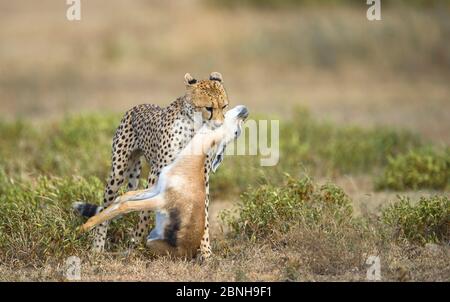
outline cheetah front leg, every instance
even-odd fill
[[[210,244],[209,233],[209,174],[211,166],[211,157],[209,153],[205,163],[204,173],[205,181],[205,190],[206,194],[205,201],[205,222],[204,233],[201,241],[200,250],[200,260],[205,260],[211,257],[212,253]]]
[[[129,164],[127,171],[126,170],[126,175],[128,179],[128,184],[127,188],[128,192],[137,190],[139,186],[139,182],[142,165],[141,161],[139,156],[137,156],[130,166]],[[131,251],[135,246],[135,242],[134,237],[132,237],[129,243],[129,247]]]
[[[128,190],[137,190],[139,180],[141,165],[140,159],[138,154],[135,154],[128,159],[125,157],[118,157],[113,163],[113,167],[108,180],[104,195],[103,208],[105,208],[112,204],[116,197],[119,189],[128,177]],[[100,224],[95,228],[94,233],[93,252],[103,252],[106,240],[107,231],[109,224],[108,220]],[[121,170],[125,169],[125,174]]]
[[[205,205],[205,225],[204,234],[202,238],[200,248],[200,252],[201,260],[205,260],[211,257],[212,253],[209,237],[209,216],[208,212],[209,200],[209,186],[206,186],[207,194],[206,192]]]
[[[124,165],[125,161],[121,161],[120,164],[116,162],[113,162],[113,167],[110,174],[104,193],[103,208],[109,207],[114,200],[120,187],[123,183],[125,179],[124,175],[117,172],[117,166]],[[94,230],[94,239],[92,249],[95,252],[100,253],[104,251],[105,242],[106,242],[107,231],[109,224],[108,220],[106,222],[99,224]]]

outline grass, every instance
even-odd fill
[[[35,125],[20,120],[9,123],[5,122],[0,122],[0,145],[0,164],[8,175],[40,174],[64,177],[73,175],[86,176],[96,176],[103,179],[108,175],[110,162],[110,150],[115,129],[120,120],[120,116],[111,114],[90,114],[83,116],[67,116],[59,122],[53,122]]]
[[[396,131],[383,127],[369,129],[353,126],[336,127],[334,123],[317,122],[303,109],[298,109],[293,119],[294,122],[285,124],[281,131],[282,155],[293,154],[303,156],[315,170],[320,169],[325,173],[335,173],[344,174],[351,173],[372,172],[386,164],[388,156],[401,153],[422,144],[421,139],[412,133],[404,131]]]
[[[308,111],[298,107],[291,120],[280,120],[280,161],[275,167],[259,167],[259,157],[245,156],[236,156],[226,159],[224,164],[213,177],[212,184],[212,192],[221,192],[229,188],[234,188],[237,194],[241,193],[250,186],[265,184],[280,184],[283,180],[283,174],[288,173],[296,177],[300,176],[305,173],[314,176],[326,176],[371,174],[378,175],[387,165],[390,157],[399,155],[427,144],[421,137],[408,131],[394,130],[384,127],[377,127],[366,129],[354,126],[337,126],[330,122],[320,122],[311,117]]]
[[[13,263],[20,266],[27,265],[41,266],[50,261],[60,261],[69,255],[84,255],[89,248],[91,240],[88,236],[81,236],[77,229],[83,220],[74,214],[71,208],[72,202],[78,200],[86,200],[97,203],[101,203],[104,184],[95,176],[84,178],[79,176],[63,178],[41,176],[31,181],[8,178],[4,172],[0,171],[0,225],[0,263]],[[133,216],[113,223],[111,235],[112,240],[110,248],[117,248],[126,246],[125,234],[136,222]]]
[[[282,186],[264,186],[251,189],[242,196],[241,201],[235,213],[231,211],[224,211],[221,216],[223,223],[229,226],[232,231],[227,235],[233,240],[250,245],[268,245],[286,256],[283,266],[283,277],[290,281],[303,280],[307,274],[323,276],[337,276],[352,272],[365,271],[365,263],[369,255],[378,255],[383,261],[384,268],[390,270],[391,278],[405,281],[403,272],[413,269],[421,269],[418,259],[422,258],[432,263],[433,255],[422,246],[429,241],[443,246],[442,254],[447,250],[450,231],[450,200],[444,196],[422,197],[415,206],[404,196],[390,206],[384,208],[380,218],[368,216],[356,218],[352,212],[352,202],[342,189],[332,184],[318,186],[309,178],[294,179],[288,176]],[[403,258],[410,258],[409,269],[404,269]],[[440,271],[440,266],[427,264],[435,271]],[[416,255],[410,254],[411,249],[416,251]],[[443,262],[448,264],[448,254]],[[445,278],[449,277],[447,268]]]
[[[280,161],[276,166],[260,168],[258,156],[233,156],[226,158],[225,163],[213,177],[212,190],[217,197],[222,197],[225,189],[229,195],[229,188],[234,188],[235,195],[242,193],[248,186],[267,183],[280,183],[285,172],[297,177],[305,172],[317,176],[327,176],[351,174],[375,174],[393,163],[389,159],[420,147],[426,144],[418,135],[405,131],[394,130],[383,127],[365,129],[354,126],[337,126],[329,122],[319,122],[311,117],[307,110],[299,108],[296,112],[292,120],[282,120],[280,124]],[[121,119],[119,114],[88,114],[67,116],[56,122],[42,123],[35,125],[25,121],[0,122],[0,166],[10,177],[43,175],[62,177],[70,177],[74,175],[85,177],[95,176],[104,181],[109,173],[111,141],[116,127]],[[445,174],[447,169],[441,158],[438,167]],[[417,188],[423,188],[422,183],[418,183]],[[437,181],[443,182],[441,176]],[[435,185],[440,188],[440,184]]]
[[[73,214],[70,208],[71,201],[83,198],[99,201],[102,189],[102,183],[97,179],[93,177],[89,179],[49,179],[45,177],[40,177],[33,183],[10,179],[1,172],[0,177],[0,210],[2,214],[0,220],[0,237],[1,261],[7,263],[42,265],[51,259],[59,260],[64,256],[79,253],[86,249],[87,239],[80,240],[77,235],[76,229],[82,221]]]
[[[230,234],[213,242],[214,252],[217,258],[202,268],[187,262],[172,262],[175,270],[198,270],[200,280],[259,280],[259,274],[266,273],[269,280],[332,280],[338,278],[364,280],[365,259],[369,253],[381,254],[386,262],[391,280],[396,280],[397,270],[420,272],[430,277],[412,276],[415,280],[446,279],[446,270],[437,272],[436,265],[427,262],[429,252],[423,244],[427,242],[434,242],[444,246],[448,236],[448,198],[438,197],[420,200],[417,206],[410,206],[403,200],[383,210],[382,218],[367,216],[355,217],[352,206],[353,202],[343,189],[330,182],[320,185],[313,181],[314,177],[372,174],[374,182],[395,170],[397,181],[407,181],[410,173],[403,173],[404,167],[411,167],[410,156],[431,146],[419,136],[409,132],[377,127],[365,129],[353,126],[337,126],[329,122],[318,122],[305,109],[298,109],[292,120],[280,121],[280,163],[274,167],[259,167],[259,156],[229,156],[212,180],[213,200],[241,196],[237,212],[227,211],[221,214],[222,220],[221,226],[230,229]],[[89,265],[88,270],[96,266],[100,270],[122,270],[125,262],[132,266],[149,260],[145,249],[139,248],[130,256],[113,256],[128,249],[128,243],[137,218],[135,214],[112,222],[107,249],[110,253],[98,258],[89,254],[90,236],[78,234],[77,228],[83,221],[73,213],[69,205],[78,199],[100,204],[109,165],[111,139],[121,116],[114,114],[69,115],[58,121],[34,123],[24,121],[0,122],[0,271],[4,270],[7,279],[19,279],[11,270],[21,271],[32,279],[61,278],[61,264],[67,256],[78,255]],[[418,182],[414,189],[431,187],[443,190],[441,174],[447,172],[445,158],[439,153],[426,153],[426,163],[432,163],[430,170],[419,170],[418,175],[431,175],[426,183]],[[267,268],[252,267],[254,255],[271,264]],[[145,265],[161,269],[169,260],[162,258]],[[411,256],[404,251],[405,247],[421,250],[422,256]],[[42,276],[28,275],[30,268],[51,272]],[[235,267],[229,274],[225,273],[226,267],[223,263]],[[412,263],[398,260],[415,258]],[[421,168],[423,160],[420,156],[417,165]],[[164,271],[165,278],[173,278]],[[90,273],[95,280],[95,270]],[[442,261],[449,261],[444,255]],[[136,268],[136,274],[143,273]]]
[[[373,222],[370,216],[354,217],[351,200],[340,187],[330,183],[319,186],[308,177],[297,179],[287,175],[284,184],[279,186],[266,185],[250,189],[241,196],[241,200],[238,206],[234,211],[226,210],[221,213],[222,222],[230,227],[230,236],[254,242],[266,240],[270,241],[280,235],[284,235],[295,229],[301,228],[303,233],[311,234],[315,232],[327,234],[332,238],[343,238],[351,231],[361,231],[360,237],[370,237],[370,231],[368,225]],[[416,205],[412,203],[409,197],[399,196],[397,201],[383,208],[378,223],[373,225],[379,228],[373,235],[379,236],[379,240],[386,235],[386,229],[390,232],[392,237],[408,240],[412,243],[448,243],[450,232],[450,199],[446,196],[433,195],[429,197],[421,197]]]

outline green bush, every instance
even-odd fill
[[[424,244],[429,242],[436,243],[443,242],[448,243],[450,239],[450,199],[446,196],[434,196],[427,198],[422,196],[416,205],[412,204],[409,198],[401,196],[397,202],[383,209],[382,214],[382,221],[394,231],[395,235],[399,238],[406,239],[414,243]]]
[[[442,190],[450,187],[450,147],[445,151],[437,151],[428,147],[428,149],[414,150],[408,152],[408,153],[399,155],[395,157],[390,157],[388,164],[383,174],[376,183],[376,189],[382,189],[404,190],[411,189],[415,190],[420,189],[429,189]]]
[[[289,177],[282,186],[265,185],[254,189],[250,189],[242,195],[238,208],[234,211],[223,211],[220,216],[223,222],[230,227],[229,236],[239,242],[246,241],[251,244],[256,243],[268,244],[274,251],[282,250],[288,257],[293,257],[293,263],[285,263],[285,274],[288,280],[298,280],[299,270],[307,267],[315,273],[320,275],[333,274],[342,274],[356,268],[363,269],[365,258],[364,254],[375,247],[377,233],[370,228],[367,220],[353,217],[353,212],[351,201],[342,189],[332,184],[319,186],[315,184],[307,177],[296,179]]]
[[[240,203],[236,213],[232,211],[225,211],[221,213],[221,218],[223,222],[230,226],[233,233],[238,236],[243,235],[248,238],[252,239],[269,237],[275,233],[285,233],[294,225],[299,223],[310,225],[321,223],[326,219],[331,219],[338,225],[352,220],[352,207],[349,199],[341,189],[331,184],[324,185],[318,188],[308,177],[297,179],[292,178],[288,176],[285,184],[281,186],[265,185],[255,188],[249,190],[242,195]]]

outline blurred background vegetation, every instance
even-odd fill
[[[226,7],[234,8],[246,6],[257,8],[271,8],[269,9],[278,8],[301,8],[307,6],[340,6],[344,5],[353,6],[365,6],[367,1],[359,0],[320,0],[316,1],[312,0],[282,0],[280,1],[274,0],[204,0],[211,4]],[[392,1],[386,0],[388,1],[381,1],[383,7],[401,6],[408,5],[421,8],[426,7],[444,7],[449,5],[449,2],[445,0],[402,0]]]
[[[382,125],[411,129],[439,142],[450,143],[450,128],[448,108],[450,59],[450,23],[448,1],[382,1],[382,22],[369,22],[366,18],[366,1],[273,1],[274,5],[295,4],[295,8],[258,9],[265,1],[182,0],[177,2],[136,0],[131,2],[99,0],[94,2],[82,1],[82,21],[69,23],[65,17],[67,6],[64,1],[46,0],[35,3],[1,0],[0,5],[0,117],[9,120],[19,117],[36,120],[59,118],[62,114],[98,111],[123,112],[135,104],[150,102],[165,105],[183,93],[183,76],[187,71],[200,78],[205,77],[212,71],[222,71],[232,104],[245,103],[255,113],[273,113],[285,118],[291,117],[292,107],[298,105],[306,107],[315,117],[335,122],[364,126]],[[222,5],[233,5],[231,10]]]

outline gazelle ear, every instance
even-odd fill
[[[192,85],[198,82],[197,81],[195,78],[194,78],[188,73],[186,73],[184,77],[185,81],[185,84],[188,86]]]
[[[224,158],[224,154],[226,149],[226,143],[225,145],[222,141],[217,147],[215,156],[213,161],[211,165],[212,172],[215,173],[217,169],[220,165],[222,162]]]
[[[213,72],[210,74],[210,78],[208,79],[213,80],[223,83],[223,79],[221,73],[217,72]]]

